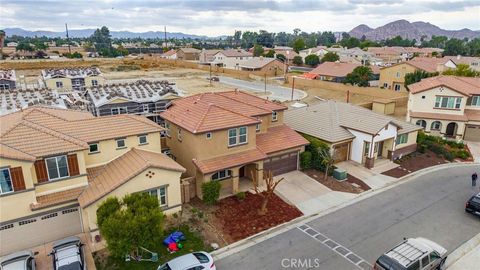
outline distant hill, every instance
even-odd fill
[[[4,30],[7,36],[17,35],[27,37],[41,36],[45,36],[50,38],[59,37],[65,37],[67,33],[63,32],[43,31],[42,30],[34,31],[27,30],[20,28],[6,28]],[[164,38],[164,32],[158,31],[140,32],[118,31],[110,31],[113,38],[138,38],[136,37],[145,38]],[[91,36],[96,29],[73,29],[69,31],[69,36],[83,38]],[[201,39],[207,39],[207,36],[201,36],[181,33],[179,32],[167,32],[167,38],[175,38],[180,39],[184,38]]]
[[[364,24],[362,24],[354,28],[348,33],[353,37],[360,38],[364,35],[367,39],[379,41],[398,36],[404,38],[420,40],[422,36],[426,36],[429,40],[433,35],[438,36],[445,36],[449,38],[456,38],[461,39],[466,38],[471,39],[476,38],[480,38],[480,31],[474,31],[469,29],[453,30],[444,30],[432,24],[420,21],[411,23],[405,20],[398,20],[374,29]]]

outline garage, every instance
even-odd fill
[[[71,208],[66,208],[58,211],[42,213],[42,215],[40,215],[26,219],[20,220],[10,223],[1,224],[0,229],[0,254],[3,255],[13,252],[26,249],[66,237],[78,234],[82,232],[80,216],[80,212],[78,207],[73,207]]]
[[[334,149],[333,155],[335,162],[336,163],[348,160],[349,148],[350,143],[348,142],[349,143],[344,143],[336,145],[333,146],[333,151]]]
[[[274,176],[278,175],[292,171],[297,170],[298,154],[297,150],[296,152],[292,152],[274,156],[270,157],[265,160],[264,161],[264,171],[266,171],[271,170]]]
[[[464,140],[469,141],[476,141],[474,142],[480,141],[480,125],[466,125],[465,133],[464,136]]]

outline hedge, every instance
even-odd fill
[[[211,205],[215,204],[218,200],[220,195],[221,183],[217,181],[210,181],[202,184],[203,201],[207,204]]]

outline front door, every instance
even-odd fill
[[[243,168],[242,166],[239,170],[239,177],[241,178],[245,176],[245,165]]]
[[[380,142],[378,142],[377,153],[377,157],[382,157],[383,145],[384,142],[382,141]]]
[[[447,125],[445,136],[446,135],[448,137],[453,137],[455,136],[456,128],[457,124],[453,122],[452,122]]]

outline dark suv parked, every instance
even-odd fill
[[[480,216],[480,193],[477,193],[479,194],[473,196],[468,200],[466,204],[465,209],[466,212],[471,213],[475,215]]]

